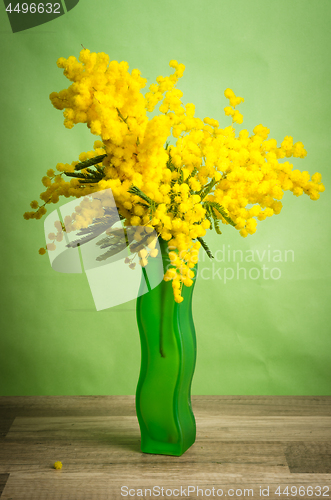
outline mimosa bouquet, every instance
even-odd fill
[[[67,89],[52,93],[49,98],[56,109],[63,110],[65,127],[71,128],[78,123],[86,123],[92,134],[101,137],[94,142],[93,150],[81,153],[77,161],[56,164],[56,171],[49,169],[42,182],[46,189],[40,195],[42,203],[33,200],[30,207],[34,210],[23,214],[26,219],[40,219],[46,212],[46,205],[58,202],[61,196],[78,198],[111,188],[120,219],[125,227],[144,228],[151,256],[156,255],[155,242],[148,239],[148,231],[155,231],[160,239],[167,242],[171,265],[164,275],[164,280],[172,282],[175,301],[179,303],[183,300],[182,286],[192,286],[198,249],[201,245],[211,258],[211,252],[203,238],[209,228],[220,234],[220,224],[231,224],[244,237],[255,232],[258,222],[281,212],[283,191],[292,191],[295,197],[305,193],[314,201],[324,189],[319,172],[310,177],[309,172],[296,170],[285,158],[307,156],[303,144],[286,136],[281,144],[269,137],[269,129],[260,124],[255,127],[251,136],[246,129],[237,134],[234,126],[243,122],[243,116],[236,108],[245,99],[236,96],[230,88],[223,92],[230,104],[223,109],[232,122],[223,129],[214,118],[196,118],[194,104],[182,104],[182,93],[176,86],[183,74],[185,66],[172,59],[169,65],[175,71],[168,77],[159,76],[144,95],[142,91],[147,83],[137,69],[129,70],[128,63],[113,61],[104,53],[93,53],[83,48],[79,57],[60,58],[56,63],[72,83]],[[58,232],[49,234],[50,241],[39,253],[51,250],[62,237],[61,230],[80,229],[82,234],[95,224],[100,224],[104,213],[91,204],[74,212],[71,219],[57,225]],[[146,266],[148,252],[141,248],[138,252],[141,266]],[[152,118],[148,117],[158,104],[160,113]],[[136,240],[143,239],[137,228]],[[129,265],[133,266],[132,259],[127,259]]]

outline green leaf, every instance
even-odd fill
[[[96,258],[97,261],[103,261],[110,257],[111,257],[119,253],[127,247],[125,240],[124,242],[120,243],[121,244],[112,245],[111,248],[101,255]]]
[[[137,187],[135,186],[131,186],[128,191],[130,193],[140,197],[142,199],[147,203],[153,214],[158,204],[153,200],[147,196],[144,192]]]
[[[84,161],[79,163],[75,166],[75,170],[81,170],[86,168],[97,164],[102,162],[102,161],[107,155],[108,154],[103,154]]]
[[[191,178],[195,176],[195,175],[198,171],[197,167],[194,167],[193,171],[192,171],[188,177],[187,176],[186,182]]]
[[[219,213],[224,219],[227,222],[234,227],[237,225],[232,221],[232,220],[227,213],[227,212],[224,207],[222,207],[219,203],[212,201],[207,201],[203,203],[203,206],[209,214],[213,217],[214,221],[218,219],[219,220],[220,218],[215,211],[219,212]]]
[[[214,179],[212,179],[198,194],[200,195],[201,199],[201,201],[208,195],[215,185],[217,181]]]
[[[221,235],[222,233],[219,227],[219,222],[216,220],[214,220],[214,227],[217,234]]]
[[[213,259],[214,257],[207,244],[201,237],[198,237],[197,240],[198,240],[210,259]]]

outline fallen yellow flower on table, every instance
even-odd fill
[[[58,469],[58,470],[62,469],[62,462],[58,461],[56,461],[53,466],[54,469]]]

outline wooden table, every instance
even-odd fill
[[[133,396],[48,396],[44,397],[0,397],[0,500],[53,500],[147,498],[204,498],[237,497],[264,498],[283,500],[291,498],[331,498],[331,397],[253,396],[196,396],[192,398],[197,424],[197,441],[182,457],[176,457],[142,454],[140,450],[140,437]],[[63,462],[63,470],[56,470],[52,467],[55,461]]]

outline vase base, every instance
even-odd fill
[[[186,445],[179,443],[171,443],[161,442],[155,441],[151,439],[148,439],[141,443],[141,451],[144,453],[160,455],[180,456],[184,454],[194,443],[195,439],[190,443]]]

